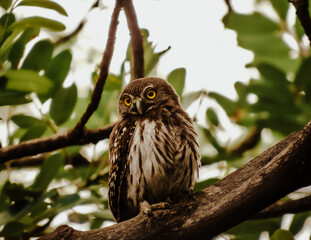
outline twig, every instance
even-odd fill
[[[131,74],[132,72],[132,79],[136,79],[144,77],[144,56],[143,41],[140,29],[138,25],[137,19],[134,7],[133,6],[132,0],[126,0],[124,1],[123,2],[123,6],[126,16],[129,30],[130,30],[131,39],[132,65]]]
[[[84,145],[90,143],[94,144],[101,140],[108,138],[113,128],[114,124],[113,124],[94,130],[90,130],[84,129],[83,138],[76,138],[74,134],[72,134],[72,129],[62,134],[57,134],[50,137],[43,138],[26,141],[21,143],[17,145],[10,146],[0,149],[0,165],[10,160],[27,156],[31,156],[37,154],[51,151],[69,146],[78,145]]]
[[[282,215],[290,213],[298,213],[311,210],[311,195],[300,199],[294,200],[279,201],[272,205],[255,215],[252,219],[257,219],[270,218],[282,216]]]
[[[309,12],[309,4],[308,0],[291,0],[288,2],[290,2],[295,6],[296,10],[296,14],[300,21],[303,28],[304,28],[306,35],[307,35],[311,46],[311,20]]]
[[[98,107],[101,97],[104,85],[105,85],[106,79],[108,75],[109,67],[112,57],[113,53],[117,27],[118,23],[119,14],[121,9],[121,5],[120,0],[117,0],[111,19],[108,37],[105,50],[103,56],[102,60],[100,64],[100,72],[97,80],[91,97],[91,101],[88,106],[85,112],[76,125],[71,133],[78,137],[83,134],[83,130],[85,125],[91,116],[96,110]]]
[[[255,128],[239,145],[227,151],[231,154],[239,156],[240,155],[241,155],[245,152],[255,147],[259,141],[261,136],[261,133],[262,129],[260,128]]]

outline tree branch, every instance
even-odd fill
[[[258,156],[251,161],[222,180],[198,193],[194,194],[193,198],[183,199],[172,205],[172,209],[153,211],[153,217],[149,217],[145,214],[141,214],[131,219],[109,227],[87,231],[77,231],[65,225],[58,228],[52,233],[40,238],[41,240],[56,239],[164,239],[210,239],[224,232],[234,226],[248,219],[288,194],[297,189],[311,184],[311,121],[302,130],[293,133],[283,140]]]
[[[144,77],[144,56],[143,41],[140,29],[138,25],[137,19],[134,7],[132,1],[133,0],[125,0],[124,2],[123,0],[123,5],[127,20],[129,31],[130,29],[131,40],[132,66],[132,79],[136,79]]]
[[[279,217],[285,214],[289,214],[291,213],[293,214],[311,210],[311,195],[300,199],[294,200],[279,201],[273,204],[267,208],[255,215],[252,219],[257,219],[270,218]]]
[[[105,50],[103,56],[102,60],[100,64],[100,72],[97,80],[91,97],[91,101],[88,106],[85,112],[78,122],[74,128],[72,132],[76,137],[83,134],[83,130],[85,125],[91,116],[96,110],[98,107],[106,80],[107,76],[108,76],[109,68],[113,53],[117,27],[118,23],[119,14],[121,9],[121,0],[117,0],[112,15],[110,24],[108,37]]]
[[[66,147],[76,145],[84,145],[90,143],[96,144],[99,141],[108,138],[115,124],[113,124],[97,129],[93,130],[89,130],[85,129],[82,137],[77,139],[73,133],[72,135],[72,129],[62,134],[57,134],[50,137],[43,138],[26,141],[16,145],[9,146],[5,148],[0,149],[0,165],[10,160],[27,156],[37,155],[35,154],[47,152]]]
[[[309,12],[309,4],[308,0],[290,0],[291,3],[295,6],[296,10],[296,14],[300,21],[310,42],[310,46],[311,44],[311,20]]]

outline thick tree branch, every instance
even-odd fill
[[[310,46],[311,44],[311,20],[309,12],[309,4],[308,0],[290,0],[290,2],[292,2],[296,9],[296,14],[300,21],[310,42]]]
[[[0,165],[10,160],[27,156],[37,155],[35,154],[47,152],[66,147],[76,145],[84,145],[90,143],[94,144],[103,139],[109,138],[111,132],[114,124],[94,130],[90,130],[84,129],[83,138],[76,138],[74,134],[72,134],[72,129],[62,134],[52,135],[54,136],[49,137],[31,140],[23,142],[17,145],[9,146],[5,148],[0,149]]]
[[[145,214],[141,214],[134,218],[106,228],[82,232],[83,231],[76,231],[67,226],[61,226],[52,233],[41,238],[42,240],[55,239],[155,239],[210,239],[224,232],[234,226],[250,218],[286,195],[297,189],[311,184],[311,121],[301,131],[292,133],[288,137],[261,154],[245,165],[222,180],[200,192],[196,193],[192,199],[183,199],[173,205],[171,210],[167,210],[155,211],[153,217],[149,217]]]
[[[144,77],[144,56],[143,41],[140,29],[138,25],[137,19],[134,7],[132,1],[133,0],[124,0],[123,3],[124,11],[127,19],[128,27],[130,31],[131,39],[131,44],[132,62],[131,60],[132,66],[132,79],[136,79]]]
[[[293,214],[311,210],[311,195],[300,199],[294,200],[279,201],[273,204],[267,208],[257,214],[252,218],[254,219],[269,218],[277,217],[281,216],[285,214]]]

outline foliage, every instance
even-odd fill
[[[256,155],[263,144],[260,133],[251,148],[238,152],[235,147],[244,143],[248,138],[230,145],[221,141],[219,135],[223,131],[222,112],[226,114],[233,124],[250,133],[264,129],[270,129],[275,139],[280,138],[302,127],[311,118],[310,103],[311,96],[310,73],[311,58],[309,54],[309,47],[304,45],[301,25],[297,22],[291,26],[287,19],[289,5],[287,1],[262,0],[258,3],[270,4],[278,19],[271,19],[261,12],[242,14],[230,10],[223,19],[225,27],[236,32],[239,46],[254,52],[254,60],[247,66],[258,71],[259,79],[252,79],[247,83],[235,82],[237,99],[230,99],[218,93],[201,90],[184,94],[186,68],[173,69],[166,78],[175,88],[185,109],[195,102],[199,104],[198,111],[205,111],[206,123],[198,125],[202,150],[202,165],[218,164],[219,169],[224,166],[223,161],[226,160],[225,169],[226,174],[234,168],[239,167],[247,160]],[[0,116],[1,124],[10,126],[7,138],[10,145],[33,139],[52,135],[73,128],[85,110],[92,93],[92,85],[86,98],[78,95],[78,87],[74,82],[69,86],[65,83],[71,69],[72,54],[70,49],[64,49],[54,43],[52,31],[63,31],[66,27],[60,22],[35,16],[18,19],[13,12],[17,8],[30,6],[50,9],[64,16],[68,15],[61,5],[49,0],[28,0],[16,1],[0,0],[0,6],[4,12],[0,19],[0,105],[10,113],[7,119]],[[85,154],[87,147],[76,146],[37,156],[32,159],[40,162],[39,166],[30,166],[37,172],[30,184],[23,182],[14,182],[12,176],[15,170],[21,172],[28,167],[14,168],[14,161],[7,166],[12,171],[0,172],[0,236],[6,239],[16,239],[42,235],[59,212],[67,210],[69,222],[90,223],[90,228],[98,228],[107,220],[113,220],[108,208],[106,195],[108,171],[108,160],[107,145],[90,157]],[[99,107],[88,122],[86,127],[94,129],[115,122],[117,115],[117,99],[129,76],[126,66],[132,63],[130,43],[118,73],[108,75]],[[288,231],[280,230],[282,218],[263,220],[247,221],[225,233],[235,239],[258,239],[263,230],[269,232],[271,239],[290,239],[301,230],[306,219],[310,216],[309,211],[295,215]],[[146,75],[151,75],[156,72],[156,66],[169,48],[156,53],[154,44],[149,38],[148,30],[142,29]],[[86,204],[96,204],[96,210],[85,214],[79,212],[73,207]],[[199,191],[219,180],[218,178],[210,178],[198,183],[195,187],[195,191]],[[297,42],[298,50],[291,48],[284,39],[284,35],[289,36]],[[51,35],[50,39],[39,40],[38,35],[45,28]],[[207,99],[211,99],[218,103],[203,110],[202,102]],[[99,68],[90,74],[90,82],[97,79]]]

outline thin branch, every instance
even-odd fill
[[[249,150],[254,148],[258,143],[260,139],[262,130],[261,128],[255,128],[239,145],[229,150],[229,154],[238,155],[238,156]]]
[[[134,218],[105,228],[86,231],[77,231],[65,225],[59,227],[52,233],[40,238],[41,240],[58,239],[87,239],[91,240],[95,239],[99,240],[106,239],[155,239],[153,240],[162,239],[203,239],[208,240],[226,231],[232,227],[248,219],[290,193],[300,188],[311,184],[311,121],[301,131],[292,133],[286,138],[261,154],[245,165],[229,175],[222,180],[200,192],[195,193],[192,198],[180,199],[177,203],[173,204],[171,209],[154,211],[152,218],[144,214],[140,214]]]
[[[132,65],[132,79],[136,79],[144,77],[144,57],[143,40],[140,29],[138,25],[138,23],[134,7],[132,1],[133,0],[126,0],[124,1],[123,2],[123,6],[126,16],[129,30],[130,30],[131,39]]]
[[[255,215],[252,219],[257,219],[270,218],[277,217],[281,216],[285,214],[293,214],[311,210],[311,195],[300,199],[294,200],[279,201],[273,204],[267,208]]]
[[[72,134],[72,129],[62,134],[57,134],[50,137],[43,138],[26,141],[21,143],[17,145],[10,146],[0,149],[0,165],[10,160],[27,156],[32,156],[41,153],[53,151],[62,148],[75,145],[84,145],[90,143],[96,144],[99,141],[108,138],[115,124],[113,124],[94,130],[90,130],[84,129],[83,138],[76,138],[74,134]]]
[[[117,27],[118,23],[119,14],[121,9],[121,5],[120,0],[117,0],[111,19],[108,37],[105,50],[103,56],[102,60],[100,64],[100,72],[97,80],[91,97],[91,101],[88,106],[85,112],[76,125],[72,132],[76,137],[83,134],[83,129],[85,125],[89,119],[98,107],[101,97],[108,73],[110,64],[112,57],[113,53]]]
[[[309,4],[308,0],[291,0],[288,2],[290,2],[295,6],[296,10],[296,14],[300,21],[303,28],[304,28],[306,35],[307,35],[311,46],[311,20],[309,12]]]

